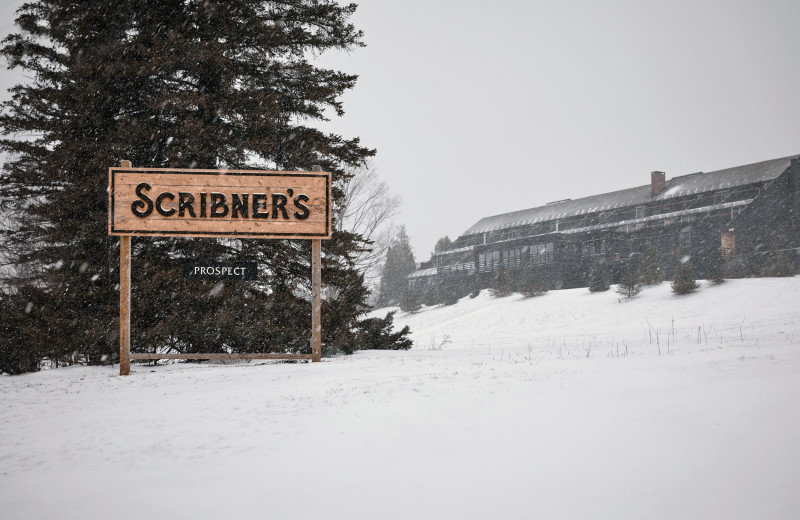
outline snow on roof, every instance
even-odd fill
[[[434,268],[420,269],[413,272],[406,277],[409,279],[422,278],[426,277],[435,276],[437,273],[437,267],[432,267]]]
[[[696,208],[692,208],[678,211],[657,214],[642,218],[618,221],[610,223],[606,223],[565,230],[561,233],[568,234],[573,234],[598,230],[616,228],[622,226],[639,224],[657,220],[670,219],[703,213],[707,213],[718,210],[746,206],[751,203],[753,199],[747,199]]]
[[[432,253],[432,257],[448,255],[465,252],[471,252],[474,248],[474,246],[467,246],[461,248],[446,250]]]
[[[464,235],[471,235],[571,217],[574,216],[646,204],[650,202],[751,184],[775,179],[789,167],[791,160],[800,157],[797,155],[705,173],[701,172],[672,178],[667,181],[665,188],[659,195],[652,197],[650,184],[618,191],[571,200],[564,201],[528,209],[483,218],[467,230]]]

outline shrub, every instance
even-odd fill
[[[0,373],[15,375],[39,370],[41,361],[45,355],[36,348],[36,342],[31,338],[39,333],[37,323],[36,311],[30,312],[35,305],[25,297],[0,295],[0,324]]]
[[[440,302],[444,305],[452,305],[457,303],[463,294],[462,283],[462,279],[455,277],[449,277],[442,280],[439,286],[439,296]]]
[[[708,278],[713,284],[719,284],[723,282],[725,278],[725,259],[720,249],[716,249],[713,255],[711,267],[709,271]]]
[[[675,276],[671,284],[672,292],[677,295],[687,294],[696,290],[699,286],[694,279],[690,262],[688,260],[679,262],[677,267]]]
[[[417,312],[421,308],[421,304],[419,295],[417,291],[413,288],[409,287],[404,292],[400,302],[400,307],[404,312],[413,313]]]
[[[393,332],[393,319],[396,311],[391,311],[383,318],[369,318],[362,320],[357,323],[356,337],[356,343],[357,349],[400,350],[407,350],[411,348],[413,344],[412,340],[407,336],[411,333],[408,325],[398,332]]]
[[[635,266],[632,262],[629,262],[622,274],[622,277],[616,291],[619,294],[629,299],[636,295],[641,291],[641,287],[639,283],[639,278],[637,270]]]
[[[590,292],[601,292],[609,290],[609,280],[608,271],[606,267],[604,259],[599,259],[594,262],[590,276],[589,287]]]
[[[513,291],[511,281],[503,264],[499,264],[490,284],[490,290],[493,296],[498,297],[502,297],[509,296]]]
[[[534,297],[545,293],[548,291],[548,287],[544,284],[543,284],[532,270],[528,270],[525,275],[525,277],[520,286],[520,292],[527,297]]]
[[[434,284],[431,284],[424,289],[422,295],[421,299],[423,304],[427,306],[434,306],[440,303],[440,296],[438,286]]]
[[[479,296],[481,290],[479,278],[477,274],[473,277],[473,280],[472,289],[469,295],[471,299],[472,298]]]
[[[660,283],[663,279],[663,274],[659,264],[658,256],[654,247],[648,244],[643,251],[638,272],[640,283],[644,285],[655,285]]]

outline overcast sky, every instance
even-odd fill
[[[452,240],[484,216],[646,184],[651,170],[664,170],[668,177],[718,169],[800,153],[800,2],[796,0],[722,1],[590,1],[354,0],[360,5],[353,22],[365,32],[366,48],[322,59],[325,65],[360,75],[356,88],[344,97],[345,115],[325,127],[379,149],[374,165],[404,202],[398,221],[406,224],[418,262],[427,259],[437,239],[448,234]],[[2,33],[9,33],[13,2],[3,0]],[[8,74],[4,71],[3,90],[8,87]]]

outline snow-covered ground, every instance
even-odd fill
[[[665,283],[621,304],[616,293],[589,294],[585,289],[557,291],[536,298],[479,296],[450,307],[426,309],[414,315],[396,314],[397,325],[411,324],[417,346],[409,352],[364,351],[315,364],[134,366],[130,377],[118,377],[118,367],[76,367],[0,379],[0,519],[186,518],[331,519],[489,518],[660,519],[800,519],[800,277],[788,279],[732,280],[685,297],[674,297]]]

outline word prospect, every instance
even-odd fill
[[[257,262],[206,262],[202,263],[192,262],[183,263],[183,270],[184,278],[189,279],[220,280],[256,280],[258,276]]]
[[[110,168],[109,233],[115,235],[186,236],[257,238],[331,238],[330,216],[331,192],[330,174],[326,172],[287,172]]]

